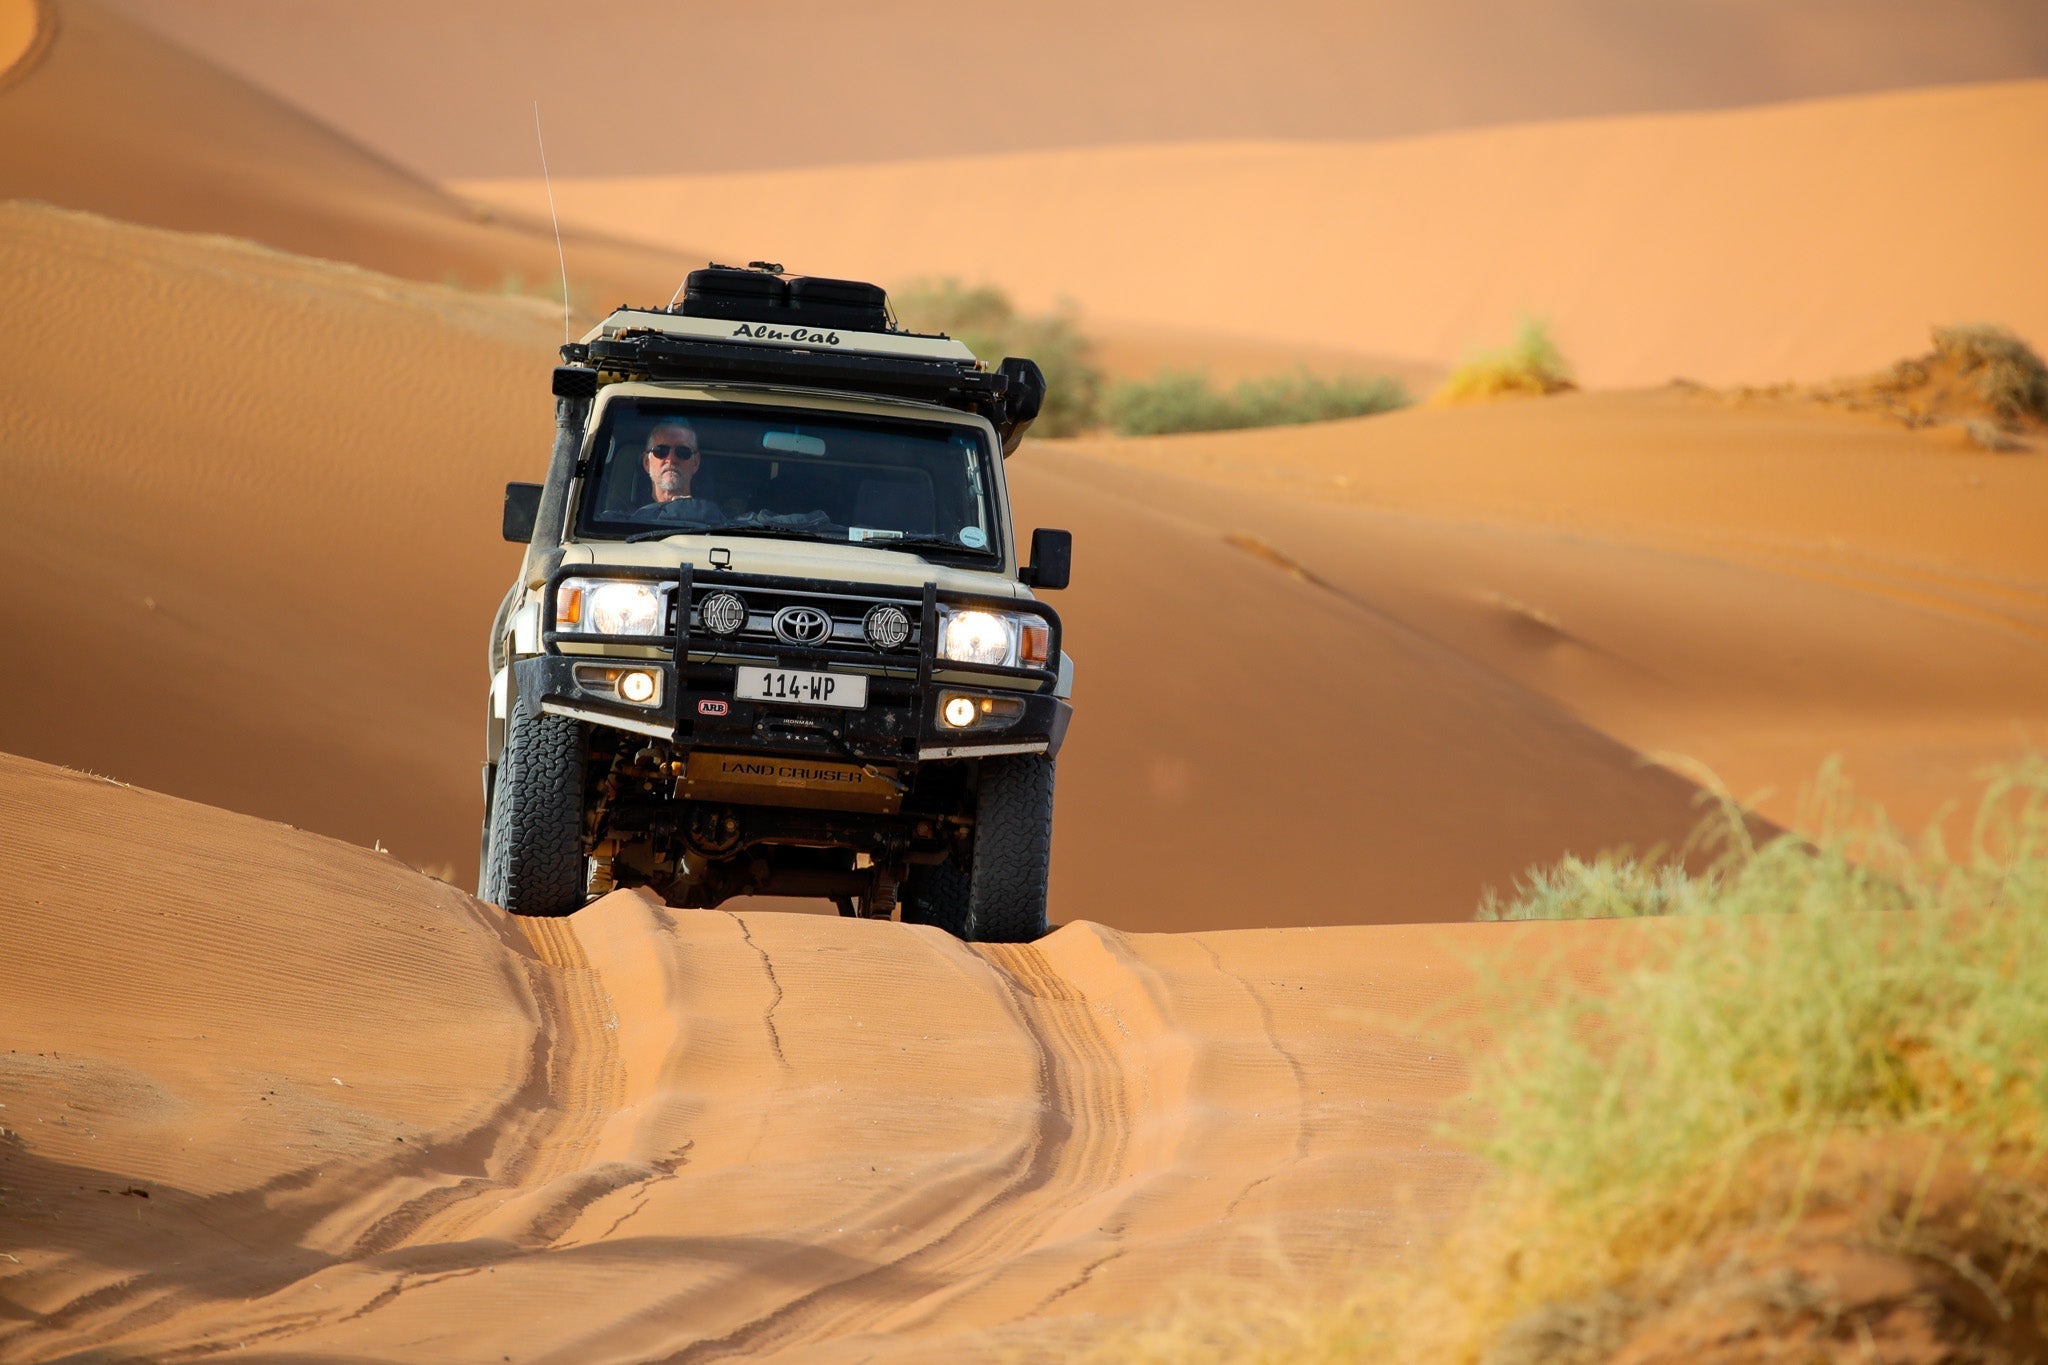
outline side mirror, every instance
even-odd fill
[[[1030,587],[1048,590],[1065,589],[1070,583],[1072,548],[1072,534],[1065,530],[1038,528],[1032,534],[1030,562],[1021,575],[1022,581]]]
[[[523,483],[507,483],[502,524],[503,538],[509,542],[525,544],[531,541],[535,529],[543,488],[541,484]]]

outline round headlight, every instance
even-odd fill
[[[1009,617],[985,611],[969,610],[948,614],[941,635],[940,654],[949,660],[1002,666],[1013,659],[1016,640],[1015,624]]]
[[[729,637],[739,632],[746,623],[747,609],[742,597],[727,591],[716,591],[705,597],[699,605],[699,620],[704,630],[716,636]]]
[[[659,595],[652,585],[638,582],[610,581],[594,583],[586,597],[585,619],[589,629],[600,634],[629,635],[654,635],[661,628]]]

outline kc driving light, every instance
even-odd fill
[[[655,584],[640,581],[574,578],[562,581],[556,592],[556,629],[611,635],[654,635],[662,632],[662,600]]]

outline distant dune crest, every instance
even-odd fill
[[[1820,380],[1879,367],[1922,346],[1928,326],[1953,318],[1991,318],[2038,342],[2048,336],[2048,272],[2038,268],[2039,242],[2048,239],[2048,181],[2019,174],[2048,144],[2048,80],[1894,93],[1717,112],[1554,122],[1372,143],[1209,142],[1123,146],[722,175],[558,178],[554,189],[565,220],[663,245],[693,241],[888,281],[936,273],[1003,284],[1026,309],[1075,300],[1084,324],[1228,331],[1254,342],[1339,349],[1451,367],[1474,345],[1510,334],[1524,315],[1544,316],[1587,387],[1659,384],[1679,376],[1714,384]],[[469,194],[531,213],[545,202],[538,179],[468,183]],[[929,206],[983,201],[990,185],[1019,190],[969,226]]]
[[[412,167],[438,178],[531,175],[530,99],[564,112],[549,124],[557,174],[703,173],[1167,141],[1376,139],[1561,118],[1714,108],[1929,85],[2048,76],[2048,8],[2008,0],[1748,0],[1561,0],[1526,6],[1487,0],[1297,0],[1254,7],[1231,0],[1050,0],[1005,16],[911,0],[735,6],[567,7],[541,0],[423,5],[386,0],[113,0],[125,12]],[[1030,193],[1028,185],[997,183],[992,212]],[[600,107],[625,116],[575,119],[568,112]]]

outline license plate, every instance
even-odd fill
[[[735,695],[740,699],[798,705],[858,709],[865,708],[868,678],[859,674],[738,667]]]

